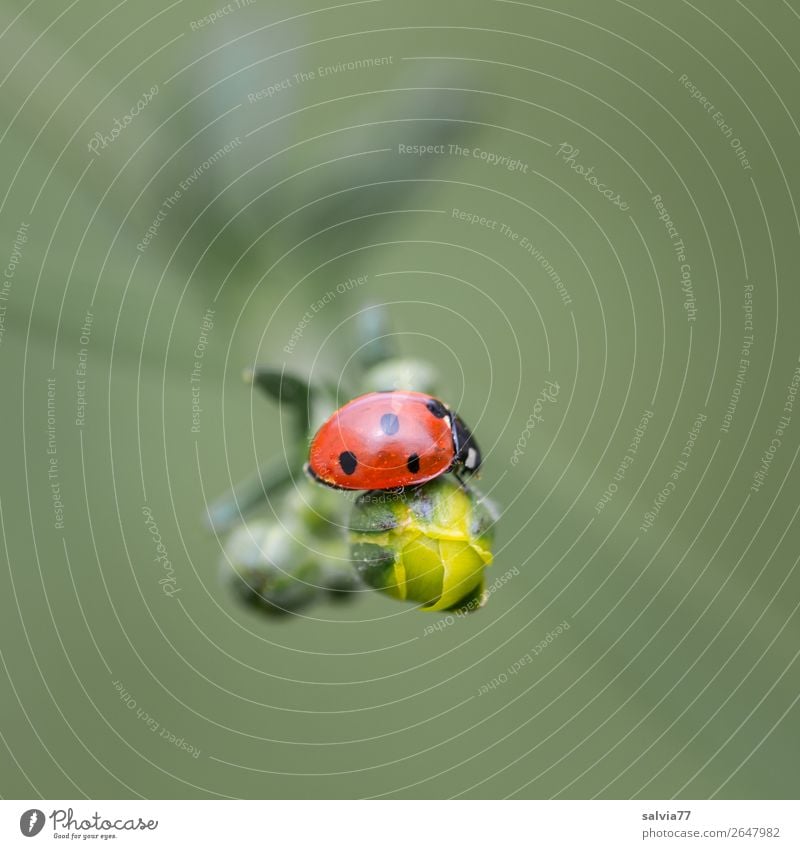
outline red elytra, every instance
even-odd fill
[[[332,487],[350,490],[382,490],[422,484],[449,471],[472,473],[480,467],[481,456],[472,436],[459,417],[437,398],[423,393],[400,390],[370,393],[357,397],[336,411],[320,428],[312,440],[307,471],[315,480]]]

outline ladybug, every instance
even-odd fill
[[[420,392],[395,390],[369,393],[358,397],[341,407],[321,426],[312,440],[306,470],[313,479],[330,487],[349,490],[385,490],[422,484],[448,472],[472,474],[481,466],[481,453],[470,432],[461,419],[437,398]]]

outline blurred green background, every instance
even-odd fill
[[[796,3],[466,2],[131,2],[15,3],[0,8],[0,203],[2,440],[0,614],[0,794],[6,797],[797,797],[800,750],[798,454],[798,153],[800,14]],[[240,606],[218,577],[222,542],[205,525],[206,504],[284,448],[280,411],[241,380],[242,368],[264,362],[336,382],[352,376],[358,314],[384,303],[400,351],[437,364],[445,398],[474,429],[486,457],[481,485],[503,508],[490,582],[516,568],[480,613],[451,622],[370,593],[353,605],[316,607],[289,621],[267,619]],[[142,508],[150,509],[172,564],[176,593],[168,594]],[[327,303],[290,342],[305,313],[329,292]],[[536,405],[547,380],[559,384],[557,399]]]

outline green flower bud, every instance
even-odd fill
[[[340,532],[334,539],[316,539],[313,544],[321,566],[319,582],[321,587],[331,601],[339,602],[356,601],[363,594],[364,588],[352,565],[349,555],[349,547],[344,533]]]
[[[397,599],[417,602],[426,611],[438,611],[466,607],[473,609],[479,607],[483,592],[484,570],[492,561],[493,526],[496,518],[493,508],[473,490],[463,488],[449,478],[442,477],[404,493],[370,492],[359,497],[353,507],[350,523],[351,556],[357,571],[364,583]]]
[[[365,373],[363,380],[363,388],[365,392],[395,390],[409,390],[423,392],[431,394],[435,393],[437,377],[435,370],[424,361],[411,358],[393,358],[378,364]]]
[[[236,528],[227,540],[222,563],[223,576],[246,603],[251,604],[268,613],[277,615],[295,612],[313,602],[320,592],[319,584],[321,568],[313,553],[306,549],[293,535],[291,530],[271,521],[258,520]]]
[[[355,600],[363,587],[351,563],[346,536],[349,502],[341,497],[341,493],[314,483],[304,476],[296,481],[294,489],[287,494],[282,503],[282,513],[291,516],[303,528],[304,540],[320,566],[319,585],[333,602]]]
[[[295,479],[293,487],[286,494],[279,504],[281,515],[292,517],[293,523],[304,530],[306,535],[311,534],[316,538],[327,539],[342,539],[346,529],[348,504],[336,490],[321,486],[310,480],[303,474]]]

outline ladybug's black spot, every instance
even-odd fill
[[[339,463],[345,474],[352,475],[357,467],[358,462],[355,454],[349,451],[344,451],[339,456]]]
[[[448,415],[448,409],[437,399],[432,398],[426,402],[427,409],[436,417],[441,419]]]
[[[420,469],[420,458],[418,454],[414,453],[408,457],[407,464],[408,471],[414,474],[418,473]]]
[[[384,434],[389,435],[396,434],[399,429],[399,419],[394,413],[387,413],[382,415],[380,421],[380,427]]]

